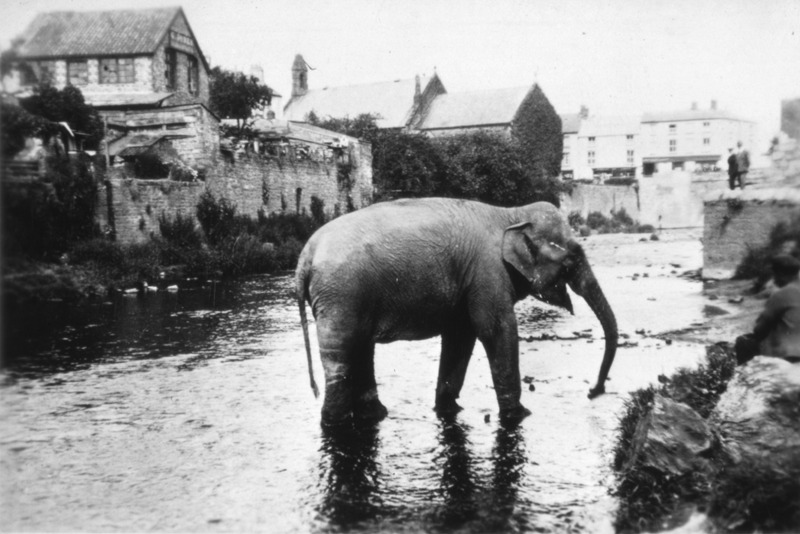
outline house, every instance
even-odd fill
[[[30,66],[35,79],[25,80],[28,84],[46,82],[60,89],[69,84],[79,88],[87,103],[95,107],[106,121],[110,156],[131,157],[164,142],[172,144],[183,161],[193,167],[210,166],[218,150],[218,119],[209,110],[209,65],[182,9],[174,8],[78,12],[74,11],[39,13],[21,36],[18,58]]]
[[[575,114],[560,114],[562,125],[562,152],[561,173],[562,179],[574,179],[576,158],[578,153],[578,134],[580,129],[581,121],[588,117],[588,109],[582,105],[580,112]]]
[[[574,178],[604,182],[609,178],[635,178],[640,167],[639,140],[640,123],[638,117],[610,116],[587,116],[581,120],[576,140],[577,147],[573,164]]]
[[[312,112],[322,119],[329,118],[355,117],[361,114],[372,114],[377,116],[376,125],[383,129],[409,129],[412,124],[437,96],[446,92],[444,86],[436,73],[430,77],[416,77],[412,79],[398,79],[393,81],[337,87],[326,87],[319,89],[308,89],[308,65],[299,53],[295,58],[292,68],[292,89],[291,96],[284,109],[284,120],[305,123]]]
[[[651,176],[656,173],[679,169],[691,172],[700,171],[707,171],[726,168],[728,149],[735,147],[740,140],[751,152],[755,144],[756,126],[754,122],[737,117],[723,110],[717,109],[716,101],[712,101],[709,109],[698,109],[698,105],[692,104],[691,109],[666,112],[646,113],[641,117],[641,136],[643,176]]]

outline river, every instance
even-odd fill
[[[376,355],[377,386],[390,415],[374,429],[328,434],[319,427],[321,402],[310,391],[292,276],[263,276],[189,291],[144,294],[77,310],[52,303],[21,331],[5,332],[11,338],[0,377],[0,527],[3,531],[406,532],[613,532],[614,501],[610,466],[616,428],[627,393],[702,358],[704,346],[680,341],[669,343],[649,335],[704,321],[701,282],[678,275],[701,264],[701,246],[696,236],[680,234],[654,242],[640,240],[640,236],[592,237],[584,245],[624,334],[605,395],[591,401],[585,397],[603,358],[602,330],[586,304],[574,295],[575,316],[527,299],[517,305],[521,342],[521,373],[533,386],[523,385],[523,403],[534,413],[514,429],[500,426],[488,363],[481,347],[476,348],[460,401],[464,409],[453,421],[440,421],[432,411],[438,362],[439,339],[380,345]],[[323,374],[317,357],[314,365],[318,381]]]

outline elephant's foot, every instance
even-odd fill
[[[500,419],[503,424],[515,424],[520,422],[532,413],[532,412],[520,404],[519,404],[511,408],[501,409],[500,414]]]
[[[378,398],[376,390],[370,390],[362,395],[356,403],[354,410],[354,417],[361,422],[377,422],[382,420],[387,417],[388,411]]]
[[[589,399],[593,399],[605,393],[605,389],[604,384],[599,384],[594,387],[590,389],[588,396]]]
[[[437,397],[435,407],[434,409],[436,413],[440,418],[444,418],[455,415],[463,409],[452,396],[445,395]]]

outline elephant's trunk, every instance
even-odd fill
[[[574,267],[574,274],[570,282],[570,287],[586,301],[601,323],[605,337],[605,350],[596,385],[590,389],[589,395],[590,399],[605,393],[605,382],[615,357],[618,340],[618,332],[615,316],[601,289],[599,284],[591,269],[583,252],[579,250],[574,256],[576,263]]]

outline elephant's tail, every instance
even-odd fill
[[[306,281],[304,276],[298,275],[297,280],[297,296],[303,333],[306,352],[309,378],[311,387],[314,394],[315,398],[319,398],[319,390],[314,377],[313,369],[311,348],[308,327],[308,322],[305,303],[306,297]]]

